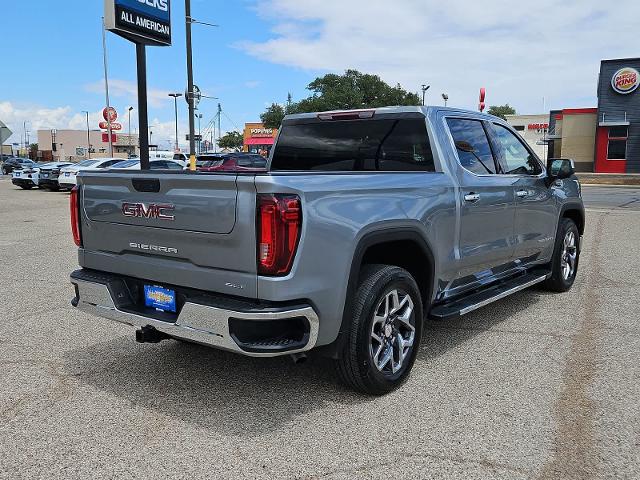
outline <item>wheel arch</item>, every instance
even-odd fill
[[[336,358],[347,336],[349,321],[348,316],[353,306],[352,302],[359,283],[359,279],[363,266],[369,264],[385,264],[399,266],[412,274],[419,287],[423,304],[423,312],[425,316],[428,312],[429,306],[434,296],[434,289],[436,281],[436,266],[433,251],[428,242],[418,228],[405,227],[387,228],[367,233],[358,242],[355,248],[350,269],[341,323],[337,338],[332,344],[322,348],[325,356]]]
[[[567,203],[561,208],[560,218],[568,218],[572,220],[576,225],[580,234],[583,235],[585,230],[585,217],[584,206],[580,203]]]

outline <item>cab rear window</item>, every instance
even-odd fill
[[[435,171],[433,156],[429,141],[424,117],[417,119],[383,119],[334,121],[284,125],[276,144],[271,167],[272,171],[421,171],[431,172]]]

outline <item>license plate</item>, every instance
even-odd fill
[[[69,172],[65,172],[64,176],[67,177],[71,176],[70,175],[70,173]]]
[[[145,304],[148,307],[164,311],[176,312],[176,295],[174,290],[172,290],[157,286],[146,285],[144,286]]]

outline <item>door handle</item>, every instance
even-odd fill
[[[529,192],[526,190],[520,190],[516,192],[516,196],[519,198],[523,198],[529,196]]]
[[[472,193],[467,194],[464,196],[464,200],[467,202],[472,202],[470,203],[476,202],[480,200],[480,195],[472,192]]]

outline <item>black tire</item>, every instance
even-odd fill
[[[552,262],[551,264],[552,274],[543,284],[544,288],[550,291],[557,292],[565,292],[571,289],[575,281],[578,270],[580,251],[580,233],[574,221],[568,218],[562,218],[559,225],[556,237]],[[570,273],[567,277],[566,271],[563,272],[564,260],[567,260],[567,252],[572,249],[565,249],[565,239],[572,233],[575,240],[575,259]]]
[[[31,185],[20,185],[21,188],[27,190],[33,189],[32,188],[33,186]]]
[[[347,337],[338,358],[335,362],[338,377],[348,386],[363,393],[374,395],[383,395],[397,388],[405,381],[411,370],[420,347],[423,322],[423,307],[419,289],[413,277],[405,270],[396,266],[382,265],[367,265],[363,269],[350,314],[351,323],[346,333]],[[402,331],[396,331],[396,326],[382,327],[387,323],[374,322],[375,315],[380,312],[379,308],[384,308],[383,303],[395,290],[401,296],[409,296],[413,306],[409,319],[415,329],[413,336],[413,345],[409,347],[399,369],[394,374],[392,365],[397,357],[392,347],[398,348],[397,333],[411,335],[405,323],[394,319]],[[380,338],[388,344],[394,353],[393,359],[381,371],[375,364],[372,337],[378,327],[382,328]],[[381,342],[377,347],[384,348]],[[411,304],[407,302],[404,308]]]

